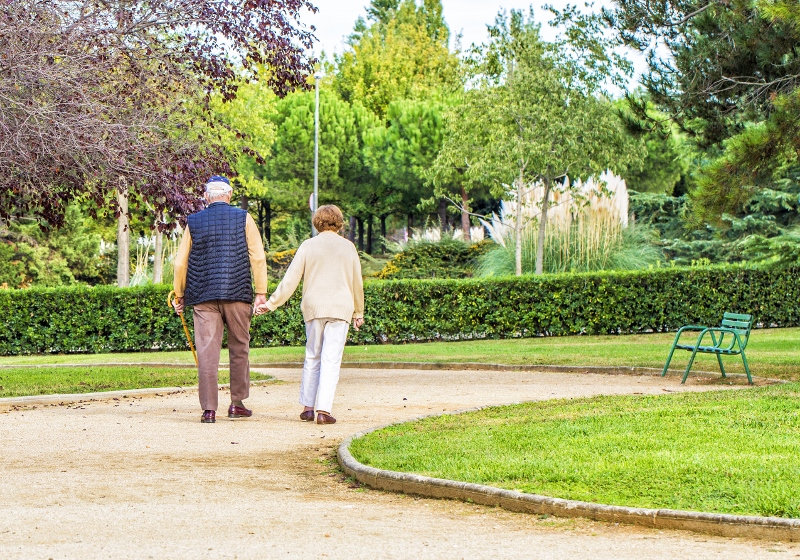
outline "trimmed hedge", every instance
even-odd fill
[[[500,279],[371,281],[365,285],[366,323],[360,332],[350,330],[350,342],[358,344],[490,338],[630,333],[673,330],[688,323],[717,324],[724,311],[752,313],[759,324],[766,327],[800,326],[800,269],[768,270],[734,267],[676,268],[641,271],[553,275]],[[167,286],[119,289],[111,287],[13,290],[0,291],[0,310],[5,324],[0,335],[0,354],[150,351],[154,349],[183,349],[187,347],[180,321],[166,306]],[[252,346],[303,345],[305,338],[298,291],[288,304],[274,313],[253,319]]]

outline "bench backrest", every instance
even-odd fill
[[[734,330],[739,336],[742,343],[742,349],[746,348],[752,324],[752,315],[746,314],[727,313],[725,312],[720,326]]]

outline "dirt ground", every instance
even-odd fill
[[[143,397],[132,396],[87,402],[0,409],[0,557],[45,559],[140,558],[367,558],[496,558],[641,560],[645,558],[747,559],[800,557],[800,544],[729,539],[675,531],[662,531],[581,520],[537,517],[459,502],[418,498],[362,488],[343,478],[333,459],[336,445],[345,437],[362,429],[422,415],[483,405],[552,398],[625,393],[662,394],[668,391],[705,390],[709,385],[680,386],[678,378],[468,371],[343,370],[333,413],[340,422],[324,427],[299,421],[299,370],[264,370],[281,381],[254,387],[247,403],[255,412],[251,419],[228,420],[224,411],[228,396],[222,396],[217,424],[200,424],[197,396],[193,390]]]

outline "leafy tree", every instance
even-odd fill
[[[358,103],[352,104],[342,100],[333,92],[326,88],[320,94],[319,188],[321,203],[337,203],[346,211],[362,218],[386,213],[392,202],[378,189],[377,181],[364,164],[362,150],[364,132],[379,125],[377,118]],[[309,195],[313,192],[314,156],[314,120],[315,98],[313,92],[296,92],[277,102],[271,119],[276,131],[276,139],[272,146],[270,156],[261,171],[276,204],[283,211],[305,211]]]
[[[691,193],[696,214],[693,222],[698,225],[705,221],[720,223],[725,213],[741,213],[746,202],[755,192],[775,179],[774,173],[785,161],[797,158],[800,145],[797,116],[800,73],[800,6],[796,0],[671,0],[654,4],[645,0],[615,1],[615,9],[604,11],[605,19],[625,44],[648,53],[649,69],[642,81],[651,100],[685,131],[695,137],[701,147],[712,147],[709,164],[700,169],[698,190]],[[631,98],[631,105],[644,122],[657,123],[643,101]],[[654,47],[658,44],[666,45],[668,56],[661,57]]]
[[[490,29],[491,41],[476,52],[473,70],[478,86],[465,92],[463,103],[448,112],[446,141],[434,167],[446,169],[463,165],[466,181],[491,185],[497,195],[507,196],[513,193],[517,200],[522,200],[526,185],[541,181],[545,190],[539,216],[539,235],[535,267],[537,275],[542,273],[544,240],[551,191],[558,180],[568,175],[583,176],[597,173],[609,167],[619,170],[640,157],[640,147],[624,131],[620,120],[598,90],[601,81],[562,49],[541,41],[538,26],[521,12],[513,10],[508,18],[502,12]],[[521,275],[521,219],[518,215],[516,229],[517,244],[516,273]]]
[[[391,1],[374,1],[367,10],[371,25],[361,20],[357,21],[355,33],[350,38],[350,49],[337,59],[336,90],[344,100],[351,102],[360,101],[368,109],[382,118],[386,117],[389,104],[396,99],[427,99],[435,92],[455,87],[459,82],[457,57],[449,51],[449,32],[442,16],[441,0],[425,0],[419,7],[414,0]]]
[[[92,3],[56,0],[23,0],[4,3],[0,11],[0,87],[0,125],[3,147],[0,151],[0,218],[26,213],[60,226],[69,201],[90,196],[97,205],[118,208],[116,193],[133,188],[158,208],[181,216],[196,208],[199,185],[211,170],[225,169],[224,155],[215,149],[208,131],[193,127],[183,103],[199,94],[217,91],[227,100],[236,95],[238,67],[257,74],[260,65],[267,69],[265,76],[268,86],[281,95],[302,84],[311,67],[303,49],[311,47],[313,35],[299,28],[299,10],[314,9],[306,0],[255,0],[245,3],[229,0],[157,0],[145,3],[132,0],[114,0]]]
[[[32,286],[54,286],[81,283],[97,284],[110,281],[104,274],[103,263],[99,253],[101,235],[99,226],[76,204],[71,204],[66,210],[65,225],[57,229],[47,227],[43,229],[35,220],[27,220],[14,222],[0,229],[0,282],[15,288]]]
[[[380,181],[374,170],[368,166],[366,159],[366,145],[371,131],[382,127],[380,119],[357,100],[351,106],[356,126],[358,146],[357,157],[349,160],[350,165],[344,168],[342,175],[344,180],[343,203],[346,209],[354,216],[359,232],[359,247],[371,254],[373,237],[372,226],[373,217],[377,216],[380,220],[382,237],[386,238],[386,218],[396,207],[398,198],[397,189]],[[365,218],[367,222],[366,247],[364,241],[364,222]],[[354,240],[355,232],[351,226],[350,240]]]
[[[631,166],[625,176],[628,189],[637,192],[662,193],[679,196],[694,186],[694,177],[692,173],[702,159],[702,153],[676,125],[669,126],[651,127],[643,130],[628,108],[628,103],[624,100],[615,101],[614,105],[626,122],[631,124],[634,133],[643,139],[645,147],[645,155],[640,164]],[[664,113],[658,114],[653,107],[650,113],[654,118],[669,119]]]
[[[700,177],[698,188],[691,196],[697,204],[696,221],[708,221],[717,222],[724,213],[741,213],[745,202],[760,190],[771,186],[777,179],[781,179],[782,165],[791,162],[797,162],[800,157],[800,89],[789,94],[780,96],[775,99],[773,110],[765,121],[753,124],[740,133],[724,142],[724,152],[705,167]]]
[[[462,232],[466,241],[470,241],[470,234],[473,199],[475,194],[487,195],[483,178],[470,176],[467,172],[469,168],[469,162],[462,158],[463,154],[458,151],[442,151],[440,146],[433,160],[425,166],[424,176],[433,186],[434,196],[423,202],[429,207],[438,197],[440,205],[440,221],[444,222],[444,208],[448,201],[460,211]],[[442,106],[443,111],[443,117],[450,112],[451,116],[462,108],[463,99],[454,96],[449,106]],[[441,124],[442,129],[441,136],[453,133],[444,126],[445,121],[442,117]]]
[[[796,1],[776,2],[769,0],[668,0],[659,4],[643,0],[623,1],[619,0],[614,9],[603,11],[610,28],[617,30],[622,41],[627,45],[647,53],[649,70],[644,76],[642,82],[651,100],[688,132],[696,135],[704,145],[715,144],[742,130],[744,123],[770,111],[772,96],[793,90],[800,82],[800,28],[796,20]],[[669,56],[662,57],[656,49],[659,44],[666,46]],[[794,12],[794,19],[780,16]],[[781,10],[790,6],[794,4],[795,10]]]
[[[265,179],[262,168],[275,140],[276,132],[272,117],[277,97],[264,80],[241,83],[234,100],[225,103],[219,95],[212,100],[212,106],[223,146],[232,164],[235,175],[234,184],[244,209],[254,206],[258,225],[267,242],[271,242],[271,220],[274,202],[280,200],[282,194],[274,192],[274,187]]]
[[[392,209],[407,216],[409,232],[413,225],[413,216],[417,214],[420,201],[433,196],[433,189],[427,185],[427,172],[440,151],[444,139],[443,102],[428,100],[397,100],[389,104],[387,114],[388,126],[372,128],[366,132],[364,150],[366,164],[380,180],[388,196],[396,203]]]
[[[313,191],[314,161],[314,123],[315,97],[313,92],[296,92],[277,102],[271,120],[276,132],[275,141],[272,146],[270,155],[264,167],[265,176],[276,195],[276,204],[285,211],[298,211],[308,209],[308,197]],[[357,157],[357,142],[354,118],[349,105],[339,99],[330,90],[322,90],[320,98],[319,185],[320,202],[340,202],[339,197],[342,191],[341,167],[347,165],[347,160]]]
[[[366,9],[368,18],[372,21],[384,24],[388,23],[396,13],[400,5],[400,0],[372,0]],[[362,17],[358,19],[356,26],[357,29],[363,28],[366,25]]]

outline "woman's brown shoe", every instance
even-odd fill
[[[307,411],[303,411],[300,415],[300,419],[303,421],[309,422],[313,422],[315,418],[314,411],[312,410],[305,410]]]
[[[316,421],[317,424],[332,424],[336,423],[336,419],[327,413],[318,411]]]

